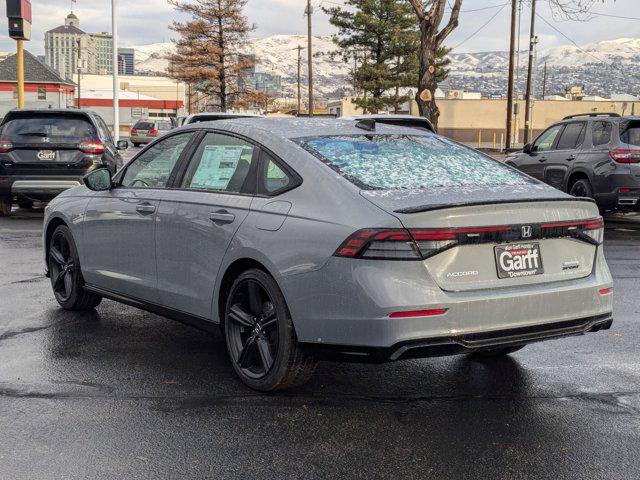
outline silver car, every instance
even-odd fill
[[[312,374],[318,358],[377,362],[467,352],[482,355],[501,355],[516,351],[528,343],[609,328],[612,321],[612,281],[602,250],[603,222],[593,201],[571,197],[487,156],[425,130],[379,124],[371,119],[357,121],[255,118],[193,124],[174,130],[147,146],[111,179],[107,170],[98,170],[85,177],[85,185],[64,192],[50,203],[44,219],[44,256],[56,299],[64,309],[89,309],[106,297],[207,329],[220,325],[234,370],[249,387],[266,391],[300,385]]]
[[[142,144],[148,144],[160,136],[161,136],[173,128],[171,121],[167,120],[166,121],[152,120],[140,120],[131,128],[129,140],[135,147],[139,147]]]

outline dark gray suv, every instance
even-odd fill
[[[522,152],[515,153],[506,158],[506,163],[550,185],[575,196],[594,198],[601,210],[640,210],[640,117],[628,116],[624,117],[613,113],[590,113],[569,116],[547,128],[533,143],[525,146]]]

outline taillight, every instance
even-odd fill
[[[543,234],[547,232],[550,234],[559,229],[568,233],[573,236],[580,237],[599,245],[603,243],[604,233],[604,222],[601,216],[597,218],[583,221],[561,222],[542,224]]]
[[[12,142],[5,140],[0,140],[0,153],[6,153],[12,150],[13,146]]]
[[[611,294],[613,292],[613,288],[611,287],[607,288],[606,288],[599,290],[599,294],[602,295],[602,296]]]
[[[137,129],[133,128],[132,128],[130,132],[131,135],[137,135]]]
[[[406,318],[415,317],[436,316],[443,315],[449,310],[445,308],[441,308],[439,309],[420,310],[410,311],[404,311],[394,312],[389,315],[390,318]]]
[[[611,150],[610,155],[613,160],[618,163],[628,164],[632,163],[635,164],[640,163],[640,150],[619,150]]]
[[[105,149],[103,143],[99,142],[92,142],[86,141],[78,144],[78,149],[84,153],[89,154],[102,154]]]
[[[156,129],[154,129],[149,131],[150,135],[154,136],[158,134],[158,130]]]
[[[407,260],[420,260],[421,256],[414,241],[407,230],[403,229],[364,229],[356,232],[346,239],[335,253],[336,256],[356,258],[384,259]]]

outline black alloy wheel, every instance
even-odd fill
[[[278,352],[278,325],[276,312],[273,302],[265,288],[256,279],[245,279],[236,286],[232,294],[231,301],[226,328],[231,341],[230,346],[233,356],[233,360],[246,376],[253,379],[260,379],[266,376],[273,365]]]
[[[85,290],[76,247],[71,233],[67,226],[61,225],[54,232],[50,240],[48,260],[50,278],[55,298],[62,307],[69,310],[83,310],[93,308],[99,304],[102,298]]]
[[[315,359],[306,354],[303,348],[298,342],[292,320],[283,295],[276,281],[265,271],[258,269],[250,269],[239,275],[232,284],[226,297],[225,312],[222,324],[228,352],[234,370],[245,384],[253,389],[261,391],[271,391],[300,385],[306,382],[315,369],[317,363]]]
[[[571,187],[569,194],[576,197],[589,198],[593,198],[593,191],[591,186],[588,180],[584,179],[580,179],[575,182]]]

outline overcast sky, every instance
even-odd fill
[[[583,22],[570,21],[554,16],[544,0],[538,0],[538,13],[560,31],[581,45],[596,41],[626,37],[640,37],[640,11],[637,0],[596,0],[593,12],[625,17],[619,19],[595,15]],[[449,37],[448,45],[454,47],[456,52],[475,51],[504,50],[508,49],[509,8],[507,0],[464,0],[458,29]],[[129,46],[168,41],[173,37],[168,25],[178,17],[166,0],[121,0],[118,7],[120,42],[121,46]],[[264,37],[276,34],[306,34],[306,20],[303,15],[305,0],[248,0],[246,13],[250,21],[258,26],[253,36]],[[71,8],[71,1],[47,0],[32,0],[33,14],[32,40],[26,48],[37,55],[43,53],[43,42],[44,32],[64,22],[64,18]],[[82,30],[89,32],[110,31],[110,0],[78,0],[72,7],[80,20]],[[555,30],[538,19],[538,32],[541,48],[570,43]],[[334,31],[319,7],[323,4],[330,6],[343,0],[313,0],[316,7],[314,22],[316,34],[330,34]],[[15,42],[7,38],[6,20],[0,38],[0,51],[14,51]],[[530,18],[528,0],[524,1],[522,20],[522,38],[526,39]],[[4,19],[6,2],[0,1],[0,10]],[[473,34],[495,15],[493,19],[475,35]]]

